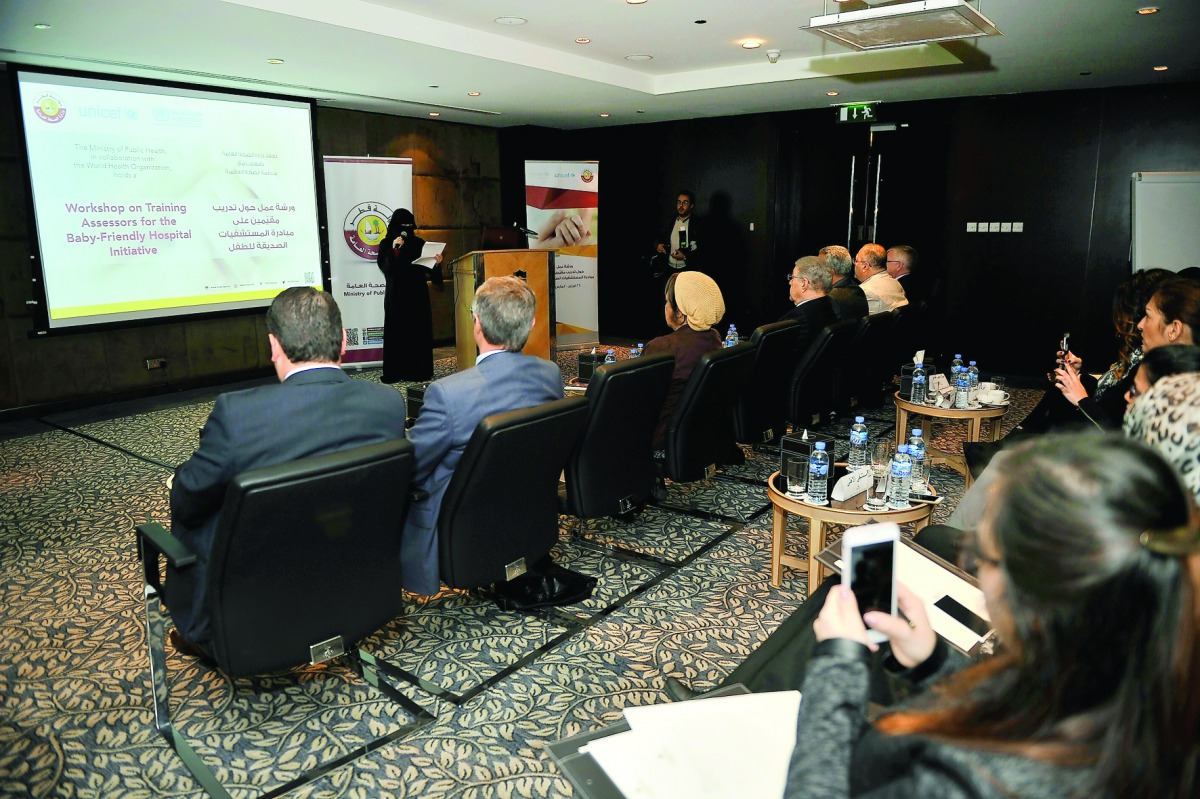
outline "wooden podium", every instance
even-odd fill
[[[555,251],[540,249],[475,250],[454,260],[451,265],[454,284],[454,301],[457,371],[462,371],[473,366],[478,353],[474,340],[471,309],[476,288],[489,278],[521,273],[536,296],[535,324],[522,352],[556,362],[557,353],[555,322],[554,269]]]

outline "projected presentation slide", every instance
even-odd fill
[[[321,284],[321,257],[310,106],[302,102],[21,71],[18,82],[50,328],[266,306],[283,287]]]

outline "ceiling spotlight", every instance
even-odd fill
[[[51,25],[47,23],[36,23],[33,27],[38,30],[46,30],[51,29]]]
[[[591,43],[591,39],[586,37],[580,37],[575,39],[576,44],[587,44]]]
[[[434,117],[440,117],[442,113],[435,111],[431,111],[430,113],[429,111],[429,116]]]
[[[598,115],[602,118],[609,118],[611,114],[607,113],[601,113]]]
[[[767,59],[771,64],[775,64],[779,61],[781,54],[780,50],[776,49],[771,49],[767,50]]]
[[[631,54],[624,57],[625,59],[633,62],[644,61],[648,61],[653,59],[653,56],[646,54]]]
[[[1166,71],[1168,70],[1168,66],[1164,65],[1159,65],[1161,66],[1157,66],[1153,67],[1154,71],[1158,71],[1161,72]]]
[[[516,16],[503,16],[495,18],[494,22],[503,25],[522,25],[527,23],[527,19]]]
[[[839,96],[839,92],[835,90],[831,90],[826,92],[826,95],[830,97],[834,97]]]
[[[480,92],[476,91],[471,91],[466,94],[471,97],[476,97],[480,96]]]
[[[284,59],[274,58],[266,59],[266,63],[272,65],[278,65],[284,63]]]
[[[627,4],[636,5],[640,4],[644,4],[647,0],[626,0]]]
[[[740,44],[743,49],[756,49],[761,47],[761,41],[753,39],[747,39]]]
[[[1156,13],[1159,11],[1158,7],[1150,6],[1146,6],[1137,9],[1136,13],[1139,15],[1148,16]]]

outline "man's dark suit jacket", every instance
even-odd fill
[[[421,411],[408,435],[417,456],[412,484],[429,495],[410,506],[404,529],[401,551],[401,579],[405,589],[423,595],[434,595],[440,588],[439,551],[437,540],[437,523],[443,498],[456,468],[475,429],[481,420],[490,415],[534,406],[563,398],[562,375],[557,365],[543,359],[519,353],[501,351],[489,356],[472,368],[435,381],[426,390]]]
[[[838,320],[864,318],[869,315],[869,306],[863,289],[849,276],[845,276],[834,283],[828,295],[834,304],[834,311]]]
[[[692,270],[702,270],[707,251],[703,237],[704,225],[698,223],[694,214],[687,220],[688,242],[694,242],[694,249],[690,248],[687,253],[686,266],[677,270],[670,266],[668,261],[664,261],[664,268],[669,272]],[[678,217],[674,217],[661,228],[656,247],[659,242],[666,247],[668,258],[671,251],[671,235]]]
[[[796,305],[784,314],[779,321],[792,320],[797,322],[800,330],[793,356],[793,364],[797,363],[807,350],[819,332],[825,327],[837,321],[834,303],[827,294]]]
[[[339,367],[312,369],[294,373],[285,382],[220,395],[202,431],[199,448],[176,471],[170,495],[172,534],[189,544],[198,554],[198,564],[184,571],[168,570],[166,594],[173,620],[183,637],[205,647],[211,637],[206,605],[207,566],[217,520],[227,485],[235,476],[250,469],[283,463],[305,457],[404,437],[405,407],[403,398],[395,389],[348,377]]]
[[[910,304],[915,310],[924,311],[927,305],[926,288],[923,281],[911,273],[895,278],[901,285]]]

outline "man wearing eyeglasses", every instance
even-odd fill
[[[666,256],[667,267],[674,271],[681,271],[685,269],[697,269],[700,262],[700,250],[695,222],[692,215],[695,209],[695,198],[693,192],[685,190],[678,193],[676,201],[676,217],[669,227],[665,228],[656,247],[656,251],[659,256]]]
[[[886,266],[887,257],[885,249],[880,244],[868,243],[860,249],[855,259],[855,274],[866,297],[868,304],[869,313],[873,315],[890,311],[908,304],[904,290],[896,280],[887,273]]]
[[[909,303],[923,308],[926,299],[921,280],[918,275],[914,275],[914,271],[917,267],[918,257],[916,249],[908,245],[898,245],[887,249],[886,264],[887,273],[897,281],[901,286]]]
[[[801,328],[795,352],[800,356],[807,350],[810,343],[823,328],[837,320],[833,302],[828,295],[833,281],[833,271],[829,264],[816,256],[805,256],[797,260],[788,278],[789,297],[793,305],[778,321],[794,320]]]

